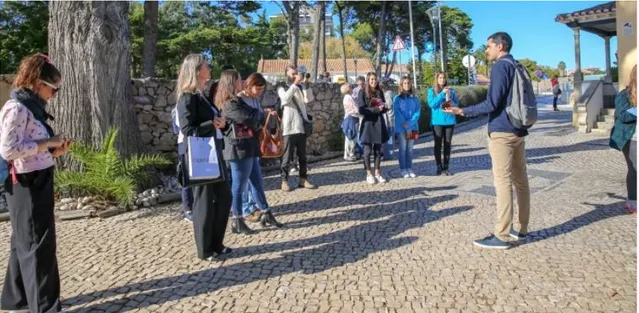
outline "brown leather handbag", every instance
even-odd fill
[[[282,136],[281,120],[276,111],[268,109],[265,110],[267,117],[264,126],[259,133],[259,139],[260,153],[262,158],[279,158],[284,154],[283,135]]]

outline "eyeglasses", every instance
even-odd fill
[[[59,90],[60,92],[61,87],[56,86],[43,80],[39,80],[43,83],[51,88],[53,92],[53,94],[56,94]]]

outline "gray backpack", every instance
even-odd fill
[[[516,61],[514,62],[509,59],[502,59],[515,66],[515,72],[511,96],[511,105],[507,106],[506,109],[509,119],[515,128],[522,129],[528,129],[538,120],[537,104],[530,76],[526,68]]]

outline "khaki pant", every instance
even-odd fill
[[[511,133],[504,133],[494,132],[489,135],[489,152],[491,156],[497,206],[497,223],[495,227],[495,236],[502,239],[507,238],[512,224],[512,228],[521,233],[526,234],[528,230],[530,207],[530,193],[526,167],[526,162],[525,141],[524,137],[519,137]],[[514,185],[517,197],[518,209],[518,215],[513,222],[513,200],[512,185]]]

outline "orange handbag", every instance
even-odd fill
[[[284,154],[283,139],[280,118],[275,111],[268,109],[266,111],[267,117],[264,126],[259,133],[260,154],[262,158],[279,158]]]

